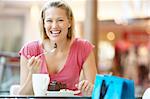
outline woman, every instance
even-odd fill
[[[96,73],[97,73],[93,49],[94,48],[92,44],[88,42],[88,41],[73,37],[74,23],[74,19],[73,14],[70,8],[66,3],[61,0],[62,1],[57,1],[49,2],[44,6],[41,12],[41,19],[40,23],[41,27],[41,35],[42,41],[31,41],[33,42],[28,43],[20,50],[21,60],[21,82],[20,80],[21,88],[20,86],[19,94],[28,95],[33,94],[32,84],[31,80],[33,72],[34,73],[48,73],[50,77],[51,81],[56,81],[64,83],[67,85],[67,89],[72,90],[80,90],[83,94],[87,95],[91,95],[93,89],[93,85]],[[83,70],[83,74],[85,79],[81,81],[79,81],[80,73],[81,75],[81,70]]]

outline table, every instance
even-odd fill
[[[28,96],[24,95],[20,96],[16,96],[4,95],[0,95],[0,98],[11,99],[9,98],[18,99],[23,99],[21,98],[26,99],[92,99],[92,97],[90,96],[73,96],[69,97],[69,96],[64,97],[60,96]],[[137,97],[134,99],[142,99],[142,97]]]
[[[22,96],[16,96],[4,95],[0,95],[0,98],[5,98],[5,99],[9,98],[7,99],[11,98],[15,99],[13,98],[18,99],[22,98],[25,99],[91,99],[91,97],[89,96],[70,96],[72,97],[66,96],[65,97],[59,96],[24,96],[26,95]]]

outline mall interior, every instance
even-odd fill
[[[129,79],[134,80],[135,88],[135,96],[142,96],[145,90],[150,87],[150,5],[150,0],[65,0],[72,8],[75,19],[75,37],[83,38],[89,41],[95,45],[95,55],[98,73],[101,74],[110,74],[117,76],[123,77]],[[9,94],[10,87],[15,84],[19,84],[20,76],[20,57],[18,53],[22,46],[26,43],[30,41],[36,40],[40,40],[39,24],[40,10],[41,8],[47,0],[0,0],[0,94]]]

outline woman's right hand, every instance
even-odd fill
[[[36,56],[32,56],[32,57],[28,55],[28,59],[27,66],[29,70],[29,72],[33,74],[34,73],[39,73],[40,67],[40,57],[38,56],[34,57]]]

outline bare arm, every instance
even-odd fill
[[[20,67],[21,65],[20,70],[20,88],[18,92],[18,94],[23,95],[33,95],[32,80],[32,73],[34,73],[35,72],[33,68],[34,66],[34,68],[38,66],[39,68],[39,63],[40,63],[39,59],[36,57],[32,57],[28,60],[23,56],[21,56],[20,63]]]
[[[96,65],[95,60],[94,52],[92,51],[87,58],[83,66],[83,73],[84,79],[81,81],[80,81],[78,85],[77,84],[78,89],[82,91],[84,95],[91,95],[92,93],[94,83],[95,77],[97,73]]]
[[[97,72],[95,59],[94,52],[92,51],[87,58],[83,66],[83,74],[86,80],[87,80],[92,83],[94,83],[95,77]]]

